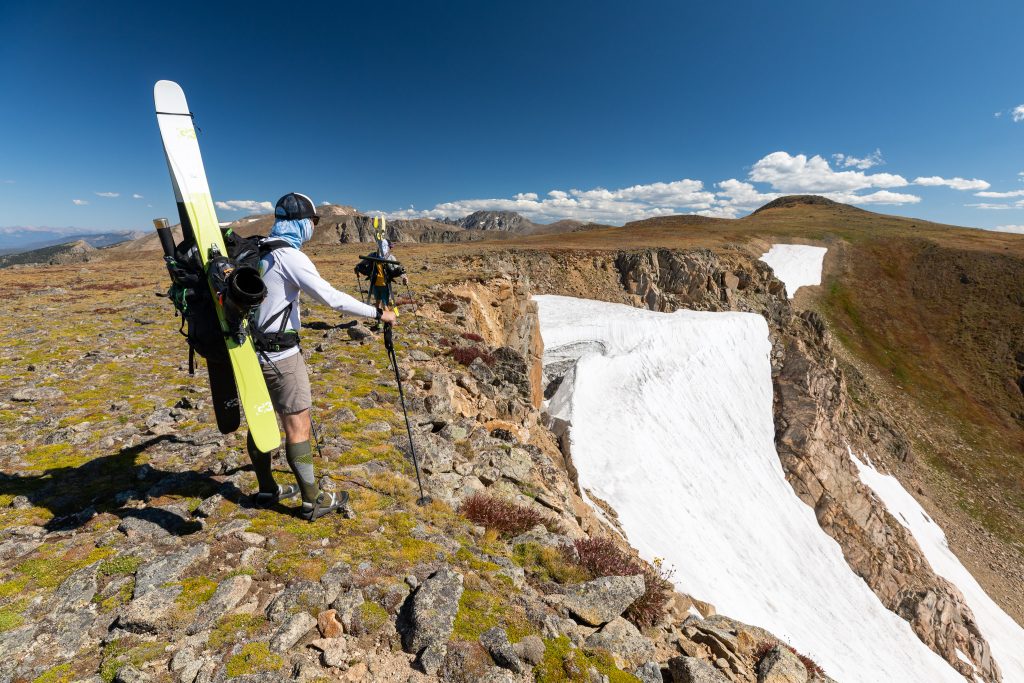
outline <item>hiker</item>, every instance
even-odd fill
[[[311,237],[319,218],[311,198],[298,193],[289,193],[278,199],[275,210],[275,223],[266,241],[279,240],[288,244],[267,252],[258,265],[268,292],[257,313],[258,327],[252,331],[273,406],[283,425],[286,437],[286,459],[297,480],[297,485],[279,486],[272,477],[271,454],[258,451],[250,435],[246,444],[259,484],[256,503],[265,507],[301,493],[303,517],[312,521],[345,505],[349,496],[320,490],[315,479],[310,441],[311,423],[311,391],[309,377],[299,346],[300,313],[299,295],[304,292],[321,303],[341,312],[371,318],[378,322],[394,323],[396,318],[393,312],[373,307],[337,290],[321,277],[311,260],[300,249]]]
[[[388,241],[382,235],[377,239],[378,247],[377,251],[364,257],[355,268],[356,274],[367,278],[369,282],[368,294],[372,297],[378,310],[388,310],[391,306],[391,282],[399,278],[404,285],[408,285],[408,278],[403,267],[393,258]],[[375,323],[370,329],[376,332],[379,328],[379,323]]]

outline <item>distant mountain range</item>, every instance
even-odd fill
[[[0,255],[8,255],[30,251],[73,242],[82,241],[96,248],[100,248],[142,237],[144,233],[137,231],[110,231],[90,233],[83,233],[74,229],[9,227],[0,229]]]

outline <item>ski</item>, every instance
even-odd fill
[[[219,431],[224,434],[231,433],[237,430],[240,425],[240,401],[237,392],[231,363],[207,358],[206,362],[215,417]]]
[[[154,85],[155,109],[182,226],[190,229],[215,302],[217,314],[224,336],[239,401],[256,447],[263,452],[269,452],[280,446],[280,434],[270,397],[252,341],[236,330],[231,334],[223,302],[219,296],[215,281],[227,274],[215,270],[227,253],[210,192],[192,119],[183,90],[176,82],[161,80]]]

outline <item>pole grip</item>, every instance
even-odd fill
[[[153,220],[154,225],[158,235],[165,257],[173,259],[175,255],[175,247],[173,235],[169,225],[169,221],[165,218],[159,218]]]

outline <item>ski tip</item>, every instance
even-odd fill
[[[173,81],[167,80],[159,80],[154,86],[154,98],[156,111],[160,113],[185,114],[190,114],[184,92],[179,84]]]

